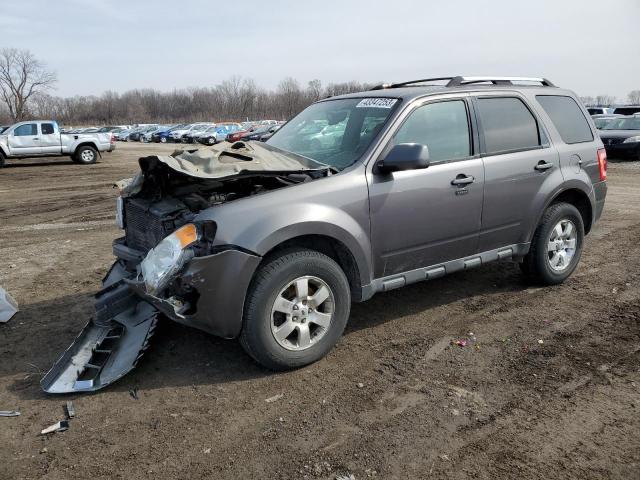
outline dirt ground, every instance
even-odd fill
[[[310,367],[278,375],[256,366],[234,341],[226,341],[165,321],[136,370],[117,383],[95,394],[48,396],[39,389],[39,380],[92,314],[92,296],[112,261],[111,240],[120,234],[113,221],[116,192],[111,183],[136,172],[138,156],[172,150],[171,146],[119,144],[118,150],[92,166],[78,166],[64,159],[12,160],[0,173],[0,284],[19,301],[21,312],[0,328],[0,410],[20,409],[22,416],[0,419],[0,479],[302,479],[330,479],[351,474],[356,478],[640,479],[640,162],[610,162],[609,193],[603,218],[588,238],[580,267],[564,285],[545,289],[525,285],[516,264],[501,263],[375,296],[371,301],[354,306],[346,335],[329,356]],[[77,413],[68,431],[43,438],[39,430],[64,418],[63,404],[73,399]],[[457,339],[470,340],[465,348],[450,343]],[[129,393],[137,388],[138,400]]]

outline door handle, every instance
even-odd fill
[[[459,174],[455,179],[451,181],[451,184],[457,186],[462,186],[470,184],[474,182],[475,178],[472,176],[468,176],[464,174]]]
[[[541,161],[533,168],[538,171],[545,171],[550,169],[554,167],[554,165],[545,161]]]

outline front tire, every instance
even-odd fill
[[[247,353],[259,363],[272,370],[286,370],[310,364],[325,356],[337,342],[344,331],[350,312],[351,299],[349,283],[343,271],[334,260],[316,251],[295,249],[285,251],[267,261],[257,270],[246,297],[242,332],[239,341]]]
[[[6,160],[4,155],[2,151],[0,151],[0,168],[3,168],[6,164]]]
[[[163,137],[160,137],[160,142],[163,143],[167,143],[167,138]]]
[[[582,217],[576,207],[567,203],[561,202],[550,205],[545,212],[534,234],[529,252],[521,265],[521,269],[530,280],[545,285],[553,285],[562,283],[572,274],[579,262],[583,248],[584,234],[584,225]]]
[[[90,146],[82,146],[76,151],[74,160],[78,163],[87,165],[89,164],[93,164],[97,161],[98,153],[96,149]]]

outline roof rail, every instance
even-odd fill
[[[403,87],[441,81],[449,81],[443,86],[448,87],[453,87],[472,84],[489,82],[495,85],[512,85],[524,82],[540,83],[542,86],[555,87],[553,83],[547,79],[534,77],[485,77],[477,76],[473,77],[457,76],[451,76],[447,77],[439,77],[422,79],[396,83],[390,83],[377,85],[371,88],[371,90],[377,90]]]
[[[490,77],[478,76],[472,77],[456,76],[451,79],[447,85],[447,87],[459,86],[469,84],[489,82],[495,85],[512,85],[516,83],[526,82],[539,83],[543,86],[554,87],[556,86],[548,79],[536,77]]]

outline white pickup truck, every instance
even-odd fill
[[[101,152],[112,152],[115,148],[115,137],[110,133],[61,134],[56,121],[27,121],[16,123],[0,133],[0,167],[4,166],[5,160],[9,158],[20,158],[46,156],[70,156],[74,162],[82,164],[94,164]]]

